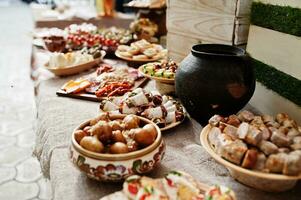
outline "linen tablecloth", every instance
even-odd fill
[[[40,161],[44,175],[50,178],[54,194],[54,199],[75,200],[95,200],[107,194],[121,189],[121,184],[102,183],[91,180],[73,166],[69,159],[68,150],[71,134],[74,128],[82,122],[88,119],[95,117],[98,112],[98,103],[56,96],[56,92],[66,81],[76,77],[58,78],[52,78],[48,80],[41,81],[38,88],[37,97],[38,122],[37,135],[35,154]],[[281,200],[285,199],[296,200],[301,200],[301,185],[300,183],[292,190],[288,192],[275,194],[262,192],[245,186],[231,178],[227,170],[222,166],[216,163],[205,151],[202,147],[199,140],[199,135],[202,128],[197,122],[188,119],[179,126],[163,133],[163,137],[167,145],[166,153],[161,165],[150,174],[151,177],[161,177],[169,171],[175,169],[182,170],[190,174],[200,181],[210,185],[215,184],[221,184],[231,187],[236,193],[239,200]],[[150,82],[147,87],[154,87],[153,82]]]

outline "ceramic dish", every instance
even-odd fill
[[[101,62],[101,58],[97,58],[89,62],[78,65],[68,67],[58,68],[52,68],[48,67],[48,63],[45,64],[46,69],[50,71],[56,75],[57,76],[64,76],[76,74],[86,70],[88,70],[92,68]]]
[[[292,189],[296,185],[297,181],[301,179],[301,175],[295,176],[290,176],[278,174],[265,173],[261,172],[254,171],[240,167],[224,159],[217,154],[214,150],[212,146],[209,142],[209,134],[212,127],[211,125],[206,125],[208,126],[204,127],[200,135],[201,144],[210,155],[219,163],[226,167],[230,173],[233,178],[244,184],[262,191],[273,192],[281,192],[286,191]]]
[[[74,134],[75,130],[80,130],[87,126],[90,122],[90,120],[81,124],[80,126],[75,129],[73,133],[70,147],[71,159],[75,166],[79,168],[82,172],[86,173],[88,177],[100,181],[105,181],[114,182],[121,181],[130,176],[134,174],[142,174],[147,173],[151,171],[159,164],[163,157],[165,152],[165,144],[162,138],[161,133],[159,127],[149,120],[141,117],[138,118],[146,124],[150,124],[154,125],[157,131],[157,136],[154,142],[150,145],[142,149],[128,153],[117,154],[99,153],[93,152],[85,149],[78,144],[75,139]],[[122,119],[127,115],[123,115],[110,115],[110,119]]]
[[[143,68],[143,66],[140,66],[138,69],[141,74],[143,74],[143,76],[148,77],[146,78],[152,79],[161,83],[170,84],[174,85],[175,84],[175,80],[172,78],[169,79],[169,78],[158,77],[149,75],[149,74],[144,73]]]
[[[139,62],[144,63],[149,62],[153,62],[161,59],[162,57],[157,58],[145,59],[135,59],[127,57],[120,55],[119,51],[117,50],[115,53],[115,54],[117,57],[130,62]]]

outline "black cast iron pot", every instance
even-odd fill
[[[227,45],[213,44],[199,44],[193,46],[190,54],[181,62],[180,67],[177,71],[175,81],[176,94],[180,99],[190,115],[202,124],[206,124],[211,116],[215,114],[219,114],[225,116],[236,113],[246,105],[254,93],[255,85],[255,79],[253,69],[249,58],[243,49]]]

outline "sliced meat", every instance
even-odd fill
[[[209,124],[213,126],[217,126],[220,124],[218,123],[224,121],[224,118],[221,116],[219,115],[216,115],[212,116],[209,120]]]
[[[242,167],[245,168],[251,169],[255,167],[256,165],[258,153],[258,151],[254,149],[250,149],[249,151],[248,149],[245,155],[242,163]]]
[[[238,119],[239,117],[240,121],[249,122],[253,120],[254,118],[254,114],[252,112],[245,110],[243,111],[238,114]]]
[[[216,127],[212,127],[214,128],[211,128],[210,133],[209,131],[208,137],[210,144],[214,146],[215,147],[216,147],[218,143],[218,139],[219,135],[223,134],[222,133],[219,128]]]
[[[301,173],[301,155],[295,154],[290,154],[286,157],[283,170],[283,174],[288,175],[297,175]]]
[[[287,138],[288,136],[291,140],[292,139],[298,136],[301,136],[300,132],[296,129],[294,128],[290,129],[287,133]]]
[[[287,155],[288,154],[283,153],[279,153],[277,154],[273,154],[268,157],[266,162],[265,166],[270,172],[277,173],[281,173],[283,171],[284,167],[285,159]]]
[[[258,145],[259,149],[266,155],[274,154],[278,152],[278,147],[274,144],[273,143],[268,141],[262,140]]]
[[[274,118],[270,115],[263,115],[262,118],[264,123],[273,122],[274,122]]]
[[[229,142],[228,144],[221,146],[220,151],[220,155],[227,160],[238,165],[240,165],[241,162],[244,156],[244,155],[248,149],[246,144],[242,141],[240,140],[236,140],[232,142]]]
[[[254,126],[259,127],[263,125],[264,123],[261,117],[262,116],[255,116],[253,120],[252,120],[250,124]]]
[[[285,147],[281,147],[283,148],[279,148],[278,151],[280,153],[289,153],[290,151],[290,149]]]
[[[236,115],[230,115],[228,118],[228,119],[226,123],[235,127],[238,127],[240,124],[241,123],[239,119]]]
[[[222,133],[223,134],[218,135],[217,140],[215,144],[215,148],[217,153],[220,155],[221,155],[221,151],[222,153],[224,147],[232,143],[233,141],[230,136],[227,135]]]
[[[289,117],[287,114],[283,113],[280,113],[276,115],[276,121],[281,124],[286,120],[290,118]]]
[[[245,139],[245,141],[249,144],[256,146],[262,139],[262,133],[257,129],[253,127],[251,128],[249,128],[249,130]]]
[[[287,119],[285,120],[284,120],[282,124],[283,124],[284,127],[289,128],[297,128],[297,124],[296,121],[295,121],[291,119]]]
[[[238,139],[237,128],[235,126],[229,125],[225,125],[227,126],[223,129],[223,133],[224,133],[230,136],[233,140]]]
[[[265,140],[269,140],[271,136],[271,133],[269,129],[264,125],[263,124],[260,128],[259,126],[259,129],[262,133],[262,139]]]
[[[265,167],[265,164],[267,159],[264,153],[259,152],[257,156],[257,160],[255,165],[253,169],[260,171],[264,171]]]
[[[293,140],[293,143],[290,147],[294,150],[301,150],[301,136],[296,136],[298,137],[293,138],[292,142]]]
[[[284,134],[277,130],[275,130],[272,132],[271,141],[279,147],[286,147],[290,146],[290,142],[291,143],[289,138],[284,135]]]
[[[271,122],[267,122],[266,125],[266,126],[270,128],[271,127],[275,128],[279,128],[280,126],[280,124],[278,122],[274,121],[269,121]]]
[[[249,130],[249,124],[245,122],[243,122],[243,124],[242,122],[238,128],[237,132],[239,139],[243,139],[243,141],[246,137]]]

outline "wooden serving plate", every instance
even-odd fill
[[[81,92],[82,93],[78,93],[72,94],[74,93],[68,93],[65,91],[61,89],[60,89],[55,93],[59,96],[72,98],[85,100],[97,102],[101,102],[101,100],[108,98],[106,97],[98,97],[94,94],[85,93]],[[144,77],[145,78],[142,78],[137,81],[135,81],[135,84],[132,89],[133,90],[139,87],[141,87],[145,84],[147,83],[148,79]]]
[[[297,176],[290,176],[279,174],[269,173],[265,173],[251,170],[243,168],[228,161],[224,159],[216,153],[213,148],[208,139],[210,131],[212,126],[208,124],[207,126],[202,129],[200,136],[201,143],[204,149],[219,163],[226,167],[230,173],[233,178],[242,183],[248,186],[255,188],[259,190],[270,192],[281,192],[286,191],[292,189],[296,185],[297,181],[301,179],[301,174]]]
[[[153,62],[161,59],[163,57],[158,58],[144,59],[134,59],[120,55],[119,51],[117,50],[116,49],[115,55],[119,58],[125,60],[129,62],[137,62],[142,63]]]
[[[146,77],[154,80],[161,83],[169,84],[174,85],[175,83],[175,79],[171,79],[160,77],[152,76],[147,74],[143,72],[143,66],[140,66],[138,69],[141,74]]]
[[[61,68],[52,68],[48,67],[48,63],[45,64],[46,69],[50,71],[56,75],[57,76],[66,76],[76,74],[86,70],[88,70],[94,67],[95,66],[100,63],[101,59],[100,57],[89,62],[74,66],[67,67]]]

